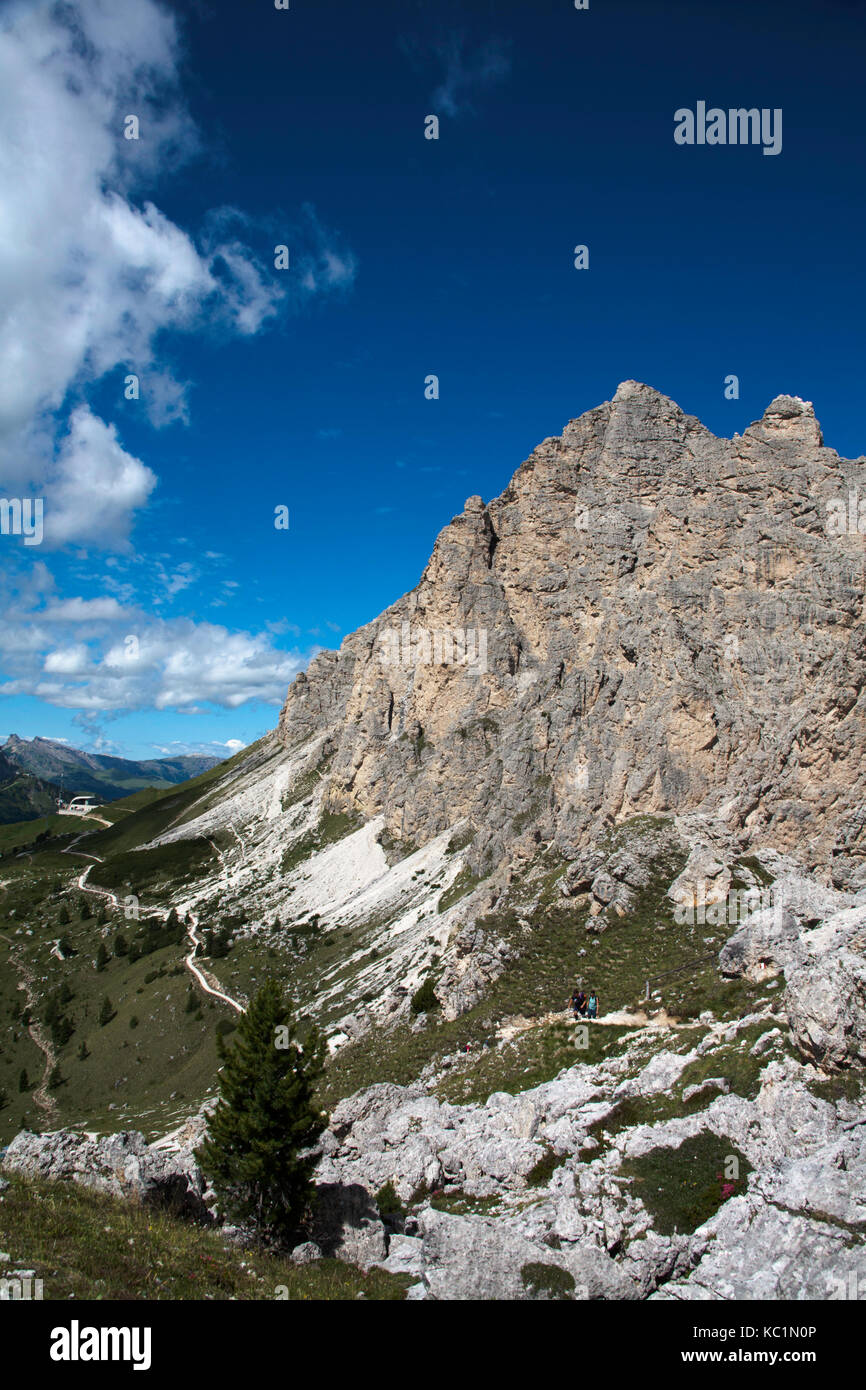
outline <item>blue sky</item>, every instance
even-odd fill
[[[562,0],[425,4],[295,0],[287,13],[264,1],[77,0],[60,14],[45,0],[0,8],[0,184],[10,219],[0,252],[0,478],[4,496],[44,495],[47,534],[41,547],[0,536],[5,621],[0,639],[0,733],[41,734],[137,757],[188,749],[231,750],[273,726],[287,683],[313,652],[370,619],[417,582],[438,532],[472,495],[496,496],[534,445],[635,377],[659,388],[721,435],[743,430],[780,391],[813,399],[828,444],[852,458],[866,451],[861,413],[864,183],[860,102],[866,33],[861,4],[592,3],[582,12]],[[767,157],[759,147],[676,146],[674,111],[697,104],[783,109],[783,152]],[[140,141],[123,140],[123,117],[140,113]],[[140,400],[123,399],[127,373],[140,374]],[[290,270],[274,269],[274,245],[290,246]],[[574,245],[589,246],[590,270],[573,269]],[[440,140],[424,140],[424,117],[439,114]],[[440,377],[440,399],[424,399],[425,376]],[[289,507],[289,531],[274,530],[275,506]],[[725,400],[725,376],[739,376],[740,399]]]

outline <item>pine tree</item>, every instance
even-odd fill
[[[115,1013],[114,1009],[108,996],[105,996],[100,1007],[98,1018],[99,1026],[106,1026],[112,1019]]]
[[[58,921],[60,925],[67,925],[70,921],[70,916],[66,904],[62,904],[58,916]]]
[[[56,1089],[65,1083],[65,1079],[62,1075],[59,1064],[55,1064],[51,1072],[48,1083],[48,1088],[52,1090]]]
[[[91,1055],[87,1047],[86,1041],[82,1040],[78,1052],[78,1060],[82,1061],[86,1060]]]
[[[96,959],[96,970],[100,973],[105,970],[109,960],[109,954],[104,942],[100,942],[98,947]]]
[[[310,1151],[328,1119],[317,1107],[314,1093],[324,1069],[325,1045],[315,1027],[302,1048],[296,1040],[296,1024],[279,983],[271,979],[260,989],[236,1028],[231,1046],[218,1034],[220,1099],[209,1123],[209,1135],[196,1155],[229,1214],[240,1220],[251,1219],[274,1238],[289,1239],[296,1233],[313,1191],[312,1177],[317,1156]]]
[[[121,958],[129,953],[129,945],[126,938],[123,934],[118,933],[114,941],[114,954],[116,958]]]
[[[86,898],[81,898],[79,904],[79,915],[81,920],[89,920],[92,916],[92,910],[88,901]]]
[[[28,1074],[26,1069],[22,1069],[20,1073],[18,1087],[19,1093],[27,1093],[30,1089],[30,1084]]]
[[[8,1092],[0,1085],[0,1112],[8,1105],[9,1101]]]
[[[105,906],[103,905],[100,909],[96,919],[97,925],[102,926],[106,925],[108,922],[108,914]]]

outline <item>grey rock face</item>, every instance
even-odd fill
[[[390,1180],[404,1203],[417,1193],[435,1189],[447,1182],[457,1183],[478,1195],[487,1195],[502,1186],[521,1187],[527,1174],[543,1155],[544,1150],[533,1138],[537,1121],[530,1092],[523,1098],[494,1094],[481,1110],[442,1103],[418,1088],[376,1085],[340,1103],[332,1117],[331,1130],[339,1140],[339,1148],[321,1160],[317,1174],[320,1183],[356,1183],[375,1193]]]
[[[517,1223],[489,1220],[482,1217],[457,1217],[428,1208],[422,1215],[422,1277],[429,1300],[523,1300],[550,1297],[547,1287],[564,1286],[570,1297],[578,1299],[632,1299],[638,1296],[637,1288],[606,1254],[593,1249],[556,1250],[528,1238]]]
[[[384,1259],[387,1254],[387,1243],[384,1225],[370,1193],[360,1184],[321,1183],[317,1185],[313,1232],[315,1245],[325,1254],[365,1268]]]
[[[169,1152],[149,1146],[140,1132],[123,1132],[95,1140],[83,1134],[63,1130],[39,1135],[23,1130],[11,1141],[3,1161],[5,1167],[34,1179],[73,1181],[114,1196],[136,1199],[147,1205],[165,1208],[178,1214],[208,1221],[210,1213],[204,1201],[205,1187],[203,1176],[190,1152]]]
[[[790,1028],[801,1053],[825,1068],[836,1069],[853,1064],[866,1065],[866,959],[862,954],[844,950],[829,959],[820,957],[788,974],[785,1001]]]
[[[797,918],[787,911],[775,907],[758,911],[724,944],[719,959],[720,969],[726,976],[743,976],[755,982],[771,979],[782,971],[785,965],[796,958],[801,925]]]
[[[333,1117],[333,1143],[320,1167],[319,1180],[358,1182],[373,1191],[390,1177],[405,1202],[413,1194],[418,1205],[411,1236],[393,1237],[383,1267],[417,1277],[412,1298],[440,1299],[613,1298],[788,1298],[843,1297],[864,1261],[866,1219],[866,1126],[854,1105],[822,1101],[810,1089],[814,1068],[771,1056],[780,1031],[767,1011],[728,1024],[710,1024],[701,1044],[690,1051],[660,1050],[640,1065],[640,1051],[595,1066],[579,1065],[520,1095],[493,1094],[484,1105],[450,1106],[412,1087],[374,1086],[343,1103]],[[685,1140],[709,1133],[733,1144],[753,1167],[746,1191],[724,1202],[713,1217],[691,1234],[661,1235],[621,1166],[654,1150],[676,1150]],[[685,1087],[680,1077],[695,1060],[735,1045],[742,1030],[763,1022],[761,1084],[754,1101],[735,1093],[723,1073]],[[590,1128],[613,1114],[622,1099],[669,1097],[678,1087],[691,1112],[659,1123],[636,1124],[613,1132],[606,1145],[588,1137]],[[436,1210],[422,1194],[425,1181],[458,1194],[469,1211]],[[526,1188],[530,1162],[552,1150],[559,1160],[540,1188]],[[494,1199],[494,1210],[471,1211],[472,1198]]]
[[[864,481],[864,461],[848,462],[824,446],[811,404],[780,396],[741,437],[718,439],[670,400],[648,387],[629,380],[606,402],[540,444],[500,496],[486,505],[474,497],[442,533],[418,587],[295,680],[281,715],[278,736],[287,748],[326,734],[334,751],[327,803],[370,817],[383,812],[390,835],[422,844],[463,817],[476,829],[475,864],[519,863],[525,837],[554,843],[568,860],[593,847],[600,827],[642,813],[696,812],[720,819],[744,846],[802,852],[840,886],[866,883],[864,577],[862,536],[832,533],[829,509]],[[424,634],[486,632],[486,669],[446,661]],[[598,866],[577,870],[574,883],[596,884],[601,904],[611,887]]]
[[[453,957],[437,984],[437,996],[441,999],[444,1018],[453,1019],[468,1011],[485,995],[491,983],[502,974],[514,957],[514,951],[503,940],[486,935],[480,926],[473,922],[468,924],[457,933],[453,942]]]
[[[761,980],[784,971],[786,986],[784,1004],[793,1037],[803,1056],[828,1070],[866,1063],[866,907],[852,907],[833,912],[822,923],[808,927],[787,908],[777,906],[755,914],[725,944],[719,958],[723,973]],[[810,901],[805,911],[816,910]]]

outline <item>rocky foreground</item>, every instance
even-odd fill
[[[792,875],[777,882],[777,904],[754,914],[726,943],[719,961],[724,973],[764,981],[765,993],[751,1013],[732,1022],[704,1015],[693,1025],[638,1020],[619,1055],[596,1064],[576,1063],[548,1082],[516,1094],[494,1093],[482,1104],[454,1105],[434,1094],[444,1071],[472,1064],[460,1055],[432,1065],[411,1087],[376,1084],[340,1102],[321,1141],[318,1216],[294,1257],[305,1262],[325,1254],[411,1276],[410,1297],[420,1299],[816,1299],[857,1297],[866,1280],[866,1116],[852,1081],[866,1058],[866,905]],[[214,1200],[192,1155],[208,1119],[200,1112],[182,1131],[155,1145],[133,1132],[98,1138],[67,1132],[17,1135],[5,1157],[6,1167],[33,1177],[63,1179],[163,1206],[199,1221],[220,1221]],[[232,1239],[250,1239],[254,1233],[225,1229]]]

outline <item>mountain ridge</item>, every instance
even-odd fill
[[[475,861],[479,871],[515,849],[514,819],[525,810],[529,788],[549,778],[552,790],[535,809],[535,828],[571,858],[603,828],[625,815],[687,810],[708,814],[746,842],[793,849],[803,820],[814,814],[822,824],[811,862],[847,886],[864,877],[864,682],[863,537],[827,534],[826,509],[866,479],[865,462],[845,460],[825,447],[811,403],[780,395],[742,435],[720,439],[658,391],[627,380],[614,396],[539,445],[490,504],[475,496],[440,534],[417,586],[297,677],[281,712],[277,738],[290,751],[323,730],[334,745],[327,805],[332,811],[384,816],[389,834],[421,844],[464,815],[481,831]],[[487,670],[471,672],[466,665],[382,661],[382,632],[407,623],[428,632],[487,632]],[[824,713],[828,732],[797,731]],[[830,663],[835,679],[816,683],[814,671]],[[624,735],[624,750],[604,733],[611,723]],[[830,775],[822,793],[815,761]],[[762,788],[762,806],[749,804],[756,785]]]
[[[90,793],[105,801],[115,800],[148,786],[172,786],[218,765],[221,759],[205,755],[185,755],[177,757],[139,761],[107,755],[88,753],[58,741],[39,736],[27,741],[12,733],[0,748],[4,760],[20,772],[34,776],[58,789],[62,781],[64,794],[68,797]]]

